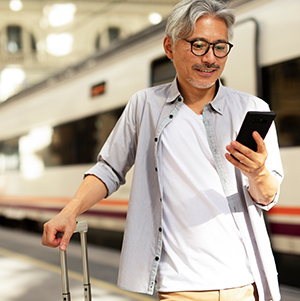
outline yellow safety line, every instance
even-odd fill
[[[47,263],[19,253],[8,250],[0,247],[0,255],[5,256],[3,257],[8,257],[27,262],[37,267],[59,274],[61,274],[61,270],[59,266]],[[90,279],[92,286],[96,286],[110,291],[114,293],[120,294],[137,300],[146,301],[152,301],[156,299],[144,295],[123,290],[114,285],[104,281],[91,277]],[[68,271],[69,278],[77,280],[82,281],[82,274],[76,272],[71,270]]]

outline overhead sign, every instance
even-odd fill
[[[96,85],[92,86],[91,93],[91,97],[93,97],[93,98],[102,94],[105,92],[105,88],[106,84],[105,82],[102,82]]]

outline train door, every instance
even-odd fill
[[[270,232],[271,240],[279,274],[280,283],[300,288],[299,278],[295,277],[300,272],[300,212],[299,187],[300,150],[300,57],[293,59],[270,65],[264,66],[262,70],[263,74],[264,99],[270,104],[272,110],[277,113],[276,122],[277,131],[285,177],[281,186],[280,198],[278,204],[269,211],[267,216]]]
[[[229,41],[234,45],[228,57],[225,69],[221,78],[224,85],[254,95],[261,96],[260,79],[260,75],[258,65],[257,51],[258,47],[258,25],[255,19],[250,18],[236,23],[234,30],[234,37],[232,41]]]

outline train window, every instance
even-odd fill
[[[35,51],[37,50],[35,37],[34,36],[33,34],[30,34],[30,43],[32,51],[36,52]]]
[[[120,116],[124,108],[120,108],[111,111],[92,116],[72,122],[54,127],[51,144],[43,152],[43,159],[45,166],[51,166],[68,165],[92,163],[96,161],[97,155]]]
[[[14,138],[14,139],[5,140],[0,142],[0,172],[4,172],[10,170],[17,170],[19,167],[19,151],[18,138]]]
[[[118,27],[111,26],[113,27],[108,27],[104,32],[100,33],[97,34],[95,40],[95,47],[96,51],[100,50],[100,49],[108,47],[110,44],[118,40],[120,40],[119,39],[121,35],[121,29]]]
[[[116,27],[109,27],[108,30],[108,34],[109,42],[111,43],[119,39],[120,35],[120,28]]]
[[[96,37],[95,44],[95,48],[96,50],[100,50],[101,48],[101,36],[99,32]]]
[[[7,26],[7,51],[11,53],[15,53],[22,49],[22,28],[19,26]]]
[[[151,85],[153,86],[165,83],[172,81],[175,77],[176,73],[176,71],[173,64],[167,57],[164,57],[157,60],[153,61],[151,68]]]
[[[278,137],[280,146],[300,146],[300,84],[299,86],[300,78],[300,58],[299,58],[263,68],[263,94],[264,98],[270,105],[272,110],[278,114],[275,120],[278,133]]]
[[[44,128],[36,129],[24,136],[3,141],[0,141],[0,173],[10,170],[16,170],[20,169],[24,172],[28,172],[27,167],[29,166],[34,172],[42,166],[43,167],[94,163],[100,150],[123,111],[124,107],[64,124],[51,128]],[[37,162],[37,166],[32,165]]]

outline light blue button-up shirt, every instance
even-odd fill
[[[120,185],[124,184],[126,173],[135,164],[120,264],[118,284],[121,288],[137,292],[152,294],[155,287],[155,281],[162,248],[162,209],[163,195],[161,165],[163,158],[161,151],[160,137],[165,127],[174,119],[181,108],[183,101],[175,79],[172,83],[143,90],[135,94],[128,103],[122,115],[101,151],[98,158],[98,163],[85,174],[94,174],[105,183],[109,195],[118,189]],[[275,264],[263,216],[263,210],[268,210],[277,202],[278,194],[270,205],[266,206],[259,205],[253,201],[248,191],[248,182],[246,177],[225,159],[226,146],[235,139],[247,111],[269,111],[268,105],[256,97],[223,86],[218,81],[218,91],[214,99],[204,107],[203,117],[209,144],[222,185],[232,213],[239,229],[248,255],[252,272],[259,292],[260,300],[280,300],[280,295]],[[265,140],[269,155],[265,165],[281,184],[283,173],[277,140],[275,125],[273,124]]]

